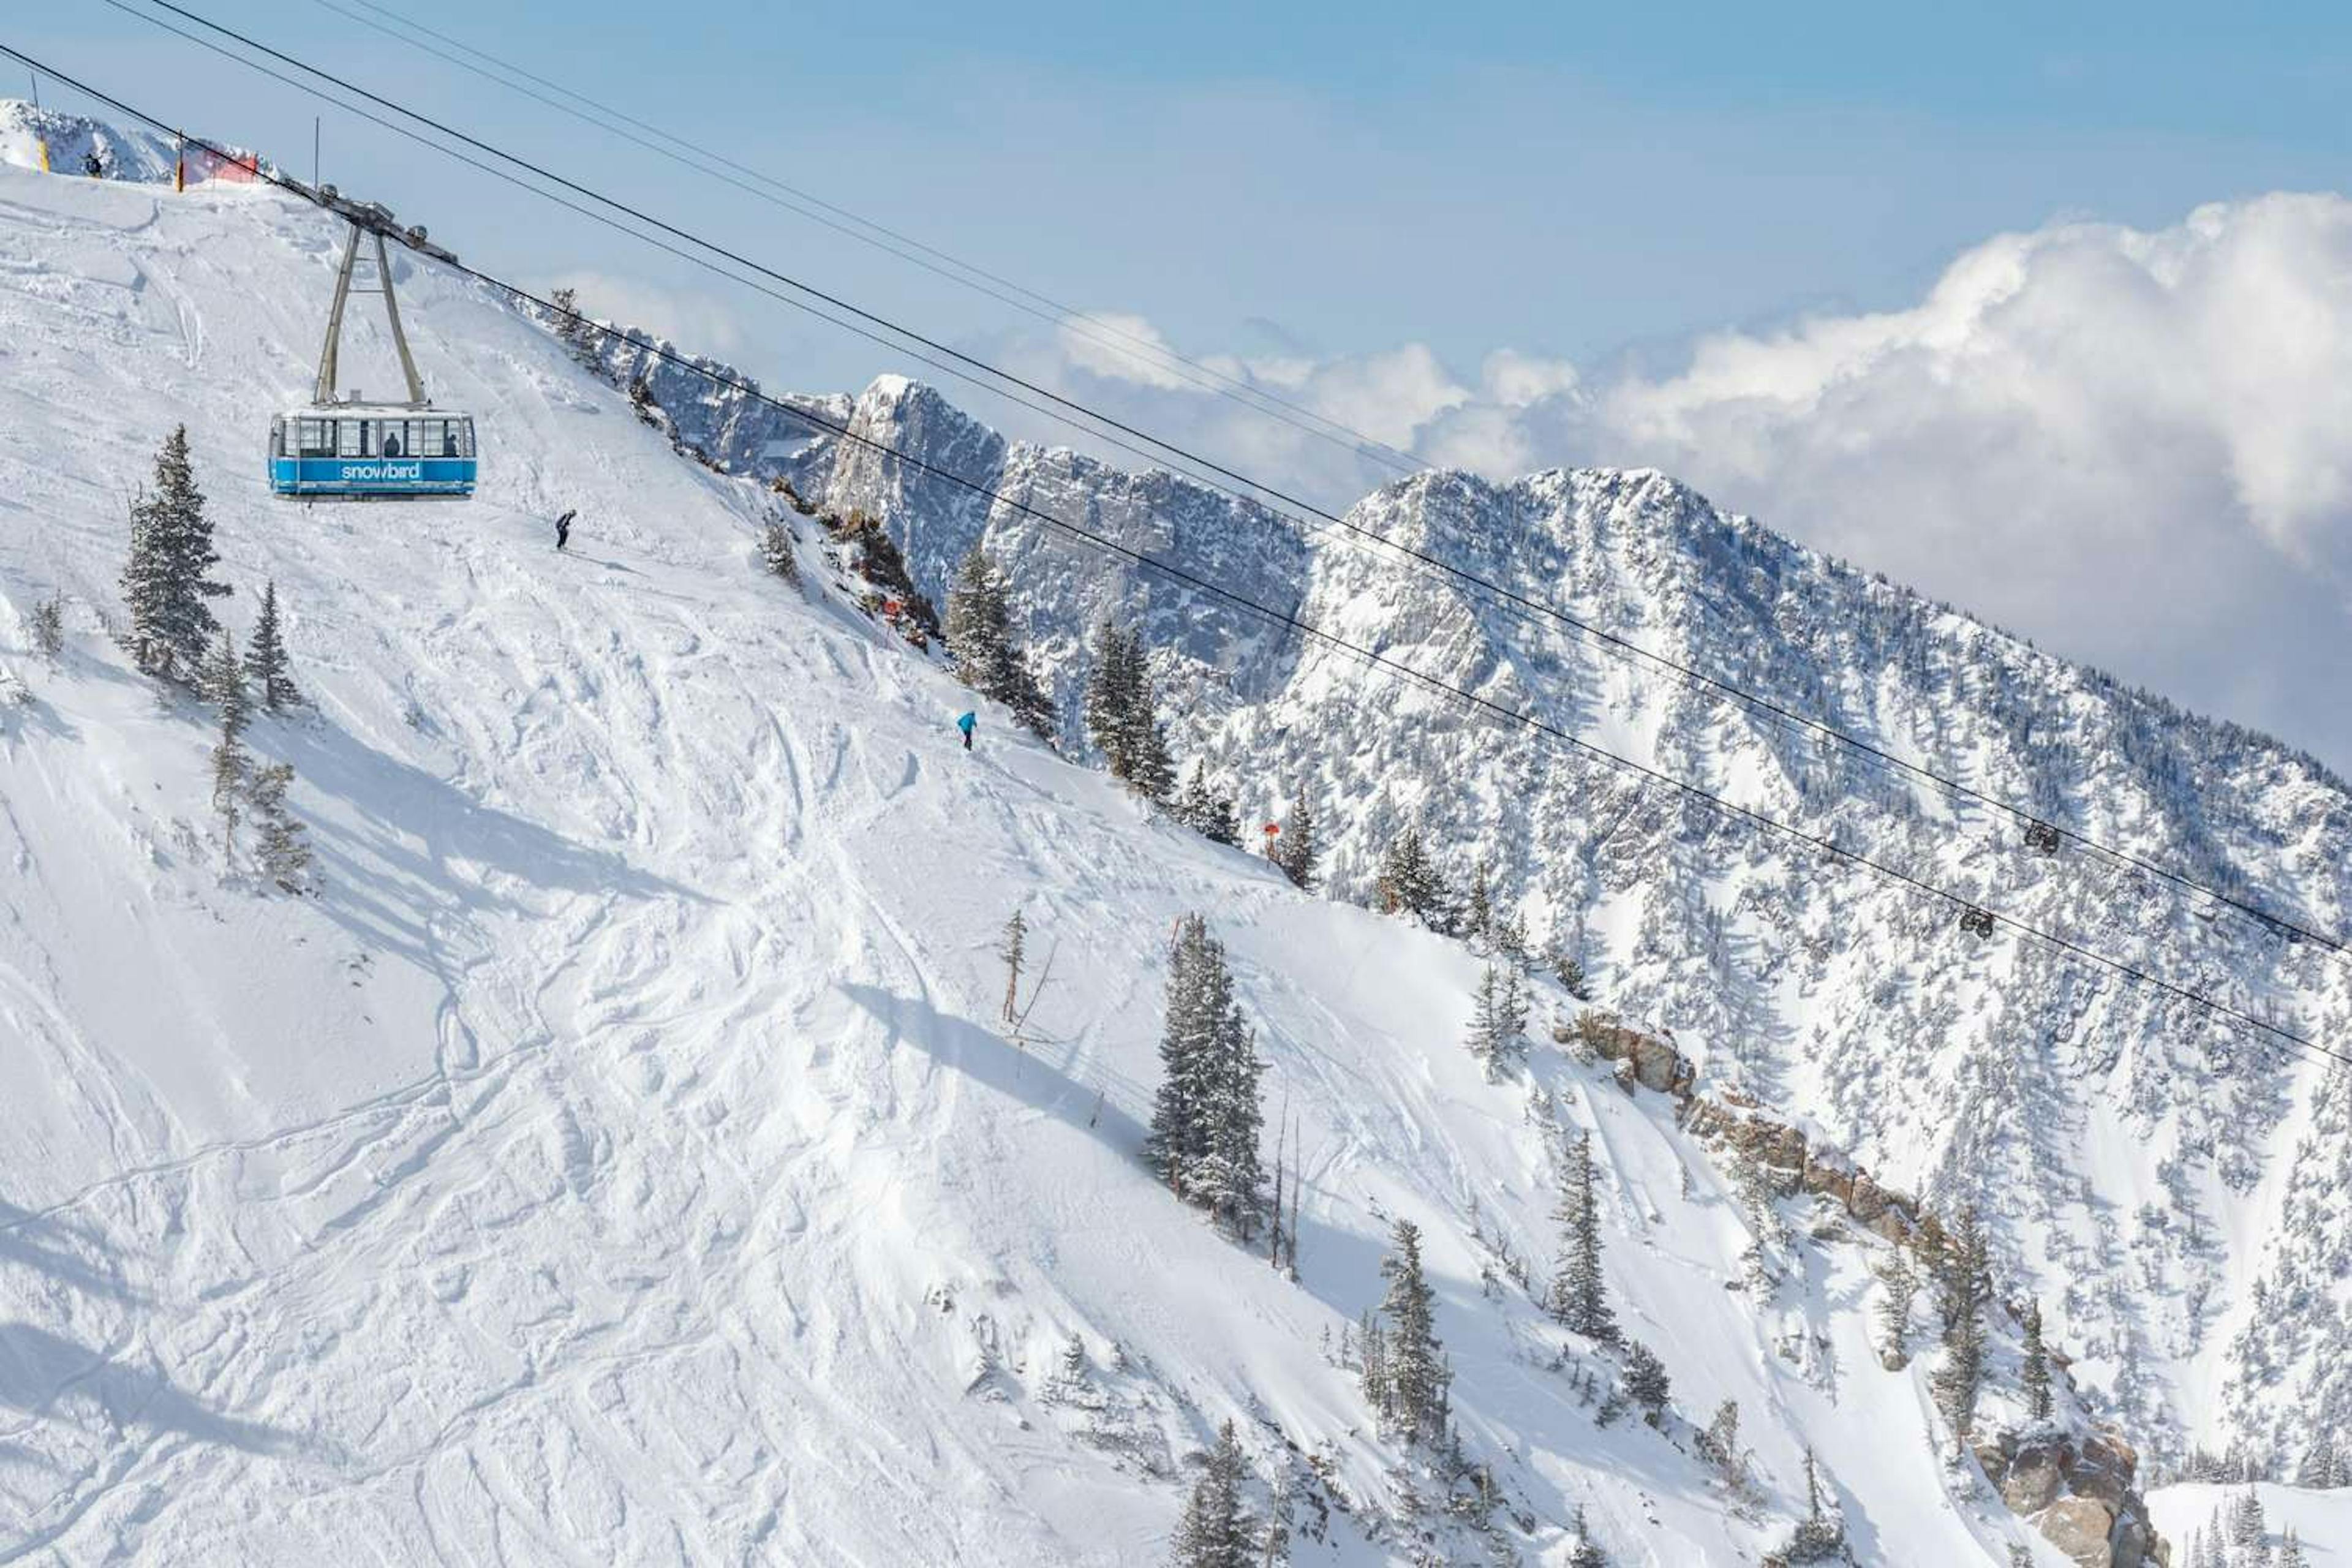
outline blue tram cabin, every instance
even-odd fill
[[[472,496],[478,474],[474,422],[469,416],[396,405],[338,405],[273,417],[269,450],[269,483],[275,496],[302,500],[462,500]]]

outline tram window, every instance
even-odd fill
[[[285,457],[285,422],[281,416],[272,419],[270,435],[269,456],[274,459]]]
[[[337,455],[343,458],[357,458],[362,455],[362,441],[363,422],[352,418],[334,421]]]
[[[477,456],[475,427],[471,420],[467,419],[455,422],[461,444],[461,452],[464,457],[471,458]]]
[[[305,417],[299,421],[299,452],[301,457],[310,458],[333,456],[333,437],[331,422],[320,419]]]

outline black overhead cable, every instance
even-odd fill
[[[798,408],[664,346],[646,351],[730,390],[1059,531],[1082,543],[1125,559],[1138,567],[1500,720],[1521,726],[1635,778],[1639,784],[1655,784],[1749,826],[1813,847],[1837,861],[1851,863],[1958,909],[1986,930],[2003,925],[2032,942],[2139,983],[2254,1033],[2255,1043],[2350,1067],[2352,1057],[2290,1028],[2007,914],[1997,912],[1884,862],[1594,744],[1538,716],[1511,709],[1307,622],[1292,611],[1272,606],[1049,513],[983,483],[939,467],[808,409]],[[620,337],[618,330],[557,309],[551,302],[477,268],[450,260],[443,265],[509,298],[608,337]],[[1,52],[165,133],[173,133],[170,124],[1,43]],[[315,202],[317,194],[271,170],[262,174],[272,184]],[[198,137],[184,137],[188,143],[225,158],[234,155]]]
[[[1959,796],[2008,815],[2026,824],[2029,835],[2046,835],[2053,846],[2069,841],[2119,864],[2129,866],[2252,919],[2293,942],[2308,940],[2341,957],[2352,953],[2352,942],[2275,915],[2254,904],[2209,886],[2142,856],[2102,843],[2079,831],[2045,821],[2025,808],[1898,756],[1879,746],[1654,651],[1545,602],[1533,599],[1421,549],[1391,539],[1376,531],[1316,506],[1088,406],[940,342],[721,247],[415,111],[166,0],[147,0],[154,5],[402,116],[667,234],[751,270],[970,368],[959,369],[918,352],[914,357],[984,387],[986,376],[1020,388],[1057,406],[1065,412],[1058,414],[993,386],[989,389],[1018,404],[1088,432],[1125,450],[1135,452],[1136,447],[1082,422],[1087,419],[1145,443],[1159,451],[1221,477],[1209,480],[1195,470],[1191,476],[1221,489],[1257,492],[1410,558],[1423,566],[1478,588],[1527,611],[1551,618],[1628,656],[1642,658],[1715,694],[1720,700],[1736,701],[1789,725],[1794,725],[1821,741],[1847,745],[1861,752],[1874,766],[1895,769]],[[111,6],[187,38],[188,35],[119,0],[106,0]],[[821,318],[879,342],[867,330],[813,310]],[[1270,512],[1303,526],[1316,526],[1306,520],[1269,507]],[[226,56],[284,82],[286,79],[239,57]],[[436,149],[480,169],[486,166],[445,148]],[[717,268],[709,268],[749,287],[759,287]],[[383,121],[343,103],[343,107],[382,126]],[[399,132],[429,146],[436,145],[406,131]],[[502,174],[503,177],[527,190],[535,188]],[[911,353],[901,343],[889,343],[896,350]],[[656,244],[648,236],[635,234],[640,240]],[[535,192],[551,199],[560,199],[544,191]],[[569,210],[583,210],[564,201]],[[305,92],[313,90],[289,82]]]
[[[313,0],[320,7],[677,163],[1051,324],[1061,326],[1118,354],[1172,374],[1196,387],[1403,474],[1421,472],[1426,465],[1377,438],[1320,414],[1244,377],[1234,376],[867,217],[647,122],[499,57],[366,0],[354,0],[376,16],[362,16],[330,0]],[[477,60],[522,80],[509,80]]]

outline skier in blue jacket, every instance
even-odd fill
[[[977,721],[976,712],[967,711],[956,719],[956,726],[961,731],[963,749],[968,752],[971,750]]]

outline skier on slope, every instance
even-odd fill
[[[572,521],[577,510],[567,510],[555,521],[556,547],[560,552],[566,549]]]
[[[973,737],[977,721],[976,712],[967,710],[956,720],[956,725],[961,734],[963,749],[969,752],[972,749]]]

